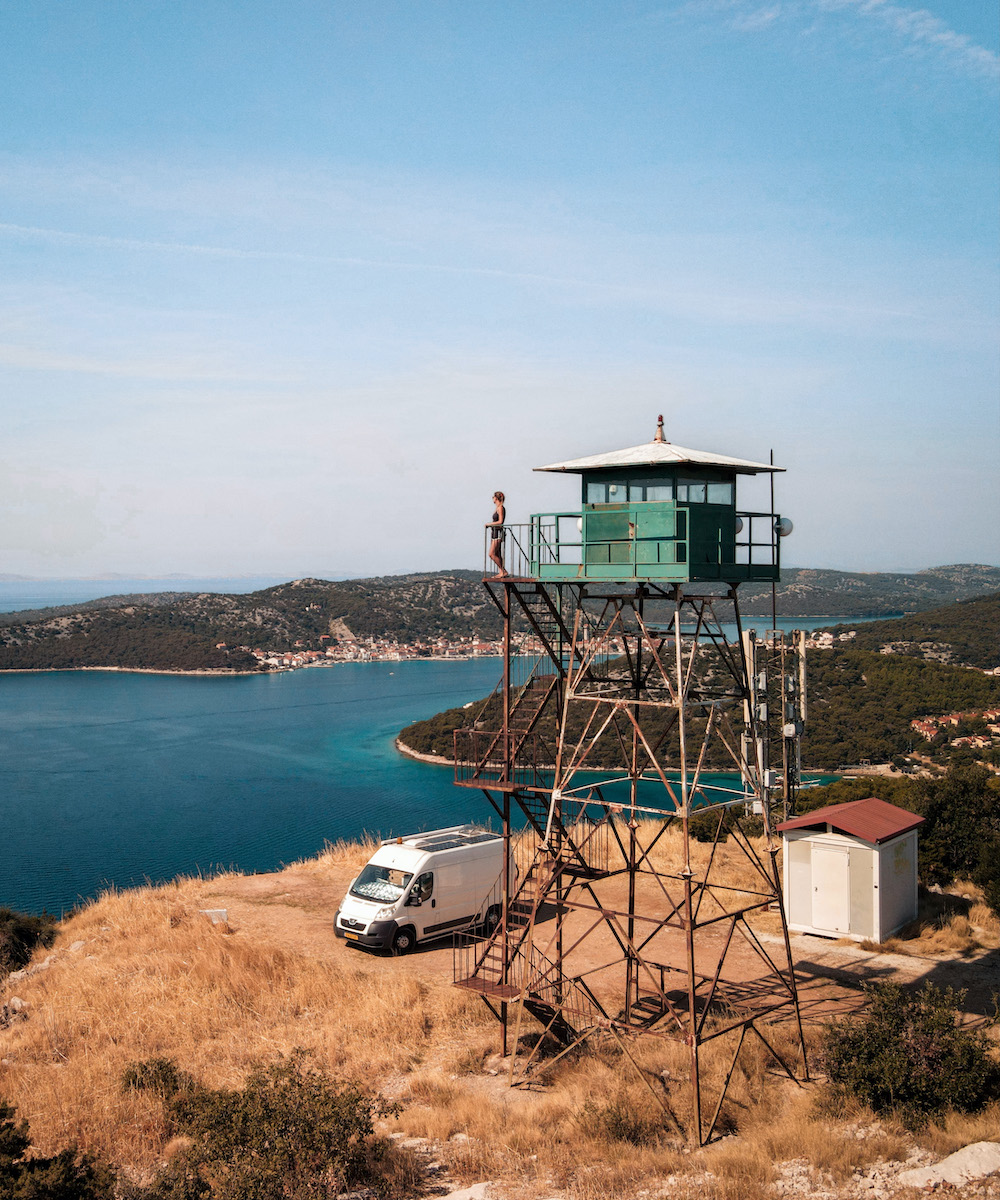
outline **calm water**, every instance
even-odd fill
[[[394,749],[394,737],[406,724],[490,693],[501,674],[498,658],[464,661],[355,664],[269,675],[220,678],[92,672],[0,674],[0,906],[59,913],[111,883],[123,887],[226,866],[265,871],[321,850],[325,840],[354,837],[367,830],[387,836],[489,817],[491,810],[479,791],[453,787],[451,768],[406,759]]]
[[[500,674],[499,659],[458,662],[351,664],[272,675],[220,678],[89,672],[63,672],[0,676],[0,906],[57,913],[112,882],[122,887],[227,864],[262,871],[320,850],[324,842],[370,830],[391,834],[485,818],[490,810],[480,793],[452,786],[450,769],[404,759],[392,741],[405,724],[491,692]]]

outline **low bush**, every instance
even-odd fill
[[[122,1077],[122,1091],[150,1091],[164,1099],[173,1098],[177,1093],[194,1088],[194,1081],[191,1076],[177,1067],[173,1060],[164,1058],[154,1058],[129,1064],[124,1071]]]
[[[694,811],[689,818],[689,832],[696,840],[703,843],[713,843],[717,838],[719,842],[725,842],[731,830],[738,824],[743,828],[747,819],[734,805],[726,808],[714,808],[708,811]]]
[[[0,908],[0,979],[9,972],[26,966],[37,946],[49,947],[55,938],[57,919],[46,912],[39,916],[17,912],[8,908]]]
[[[828,1028],[822,1057],[835,1097],[851,1096],[868,1104],[878,1114],[895,1116],[910,1128],[919,1128],[931,1118],[949,1111],[975,1112],[1000,1096],[1000,1069],[990,1051],[989,1042],[984,1033],[960,1028],[958,1008],[965,994],[927,984],[914,996],[895,983],[867,985],[868,1010],[861,1019],[836,1022]]]
[[[16,1119],[16,1110],[0,1099],[0,1196],[5,1200],[106,1200],[113,1192],[114,1176],[110,1169],[72,1147],[50,1157],[28,1157],[31,1141],[27,1122]]]
[[[386,1140],[375,1135],[374,1119],[396,1113],[399,1107],[366,1095],[352,1085],[338,1085],[308,1065],[304,1052],[297,1051],[284,1061],[254,1069],[241,1090],[211,1089],[196,1085],[168,1060],[156,1059],[127,1068],[123,1085],[161,1093],[170,1123],[189,1139],[149,1188],[136,1193],[135,1200],[266,1200],[283,1195],[300,1200],[323,1200],[351,1189],[367,1187],[382,1195],[394,1195],[405,1180],[406,1195],[417,1194],[416,1172],[402,1170]]]
[[[627,1143],[636,1147],[657,1145],[665,1133],[662,1114],[658,1116],[642,1111],[626,1093],[618,1096],[603,1104],[587,1101],[581,1110],[579,1122],[584,1131],[596,1139]]]

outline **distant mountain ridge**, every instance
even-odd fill
[[[843,616],[848,617],[897,616],[950,604],[979,595],[1000,590],[1000,568],[979,564],[956,564],[931,568],[916,572],[865,573],[803,568],[782,568],[782,580],[776,587],[777,611],[784,616]],[[749,615],[766,615],[770,610],[770,585],[748,584],[740,587],[741,608]]]
[[[94,666],[175,670],[255,670],[259,663],[239,646],[288,651],[298,643],[316,648],[339,635],[345,624],[357,639],[372,637],[401,642],[478,635],[489,638],[500,634],[500,616],[485,590],[479,572],[458,570],[334,582],[304,578],[246,594],[172,592],[109,597],[76,605],[0,615],[0,669],[59,669]],[[789,568],[777,588],[777,611],[784,616],[878,616],[933,609],[1000,590],[1000,568],[961,563],[914,573],[858,573]],[[772,607],[770,587],[742,585],[740,595],[745,615],[767,615]]]

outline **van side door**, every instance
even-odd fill
[[[407,918],[415,927],[418,940],[424,936],[426,927],[435,925],[434,910],[436,906],[434,895],[434,872],[426,871],[417,876],[412,885],[406,902]]]

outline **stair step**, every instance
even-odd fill
[[[518,998],[519,992],[517,988],[509,984],[503,984],[476,976],[454,981],[454,986],[466,989],[482,995],[508,1001]]]

